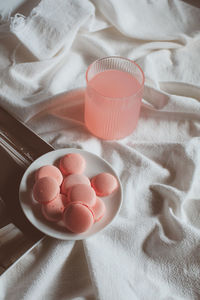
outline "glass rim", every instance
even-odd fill
[[[102,60],[113,58],[124,60],[125,60],[131,63],[137,67],[140,71],[142,75],[142,81],[141,86],[136,93],[132,94],[128,96],[116,97],[107,96],[103,94],[98,91],[93,87],[92,88],[96,93],[106,98],[115,99],[119,99],[126,98],[137,95],[144,87],[145,77],[144,73],[141,67],[134,61],[130,59],[124,57],[118,56],[106,56],[108,57],[103,57],[96,60],[91,63],[88,67],[86,73],[86,84],[89,85],[88,74],[91,68],[96,62],[100,62]]]

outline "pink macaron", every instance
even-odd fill
[[[46,165],[41,167],[36,171],[35,176],[35,180],[37,180],[43,177],[53,177],[57,181],[60,186],[63,180],[63,176],[61,172],[56,166],[50,165]]]
[[[96,199],[95,203],[91,208],[93,212],[94,216],[94,221],[97,222],[104,216],[106,209],[104,202],[99,198],[97,196]]]
[[[72,232],[78,234],[78,233],[82,233],[90,229],[91,227],[94,223],[94,219],[92,210],[87,206],[81,203],[75,203],[71,202],[66,208],[64,211],[63,216],[63,221],[67,229]]]
[[[33,187],[33,195],[34,199],[40,203],[47,203],[52,201],[57,197],[60,192],[60,188],[57,182],[54,178],[50,177],[42,177],[36,181]]]
[[[81,174],[85,170],[86,164],[85,160],[82,155],[81,155],[77,153],[69,153],[61,158],[60,160],[59,167],[61,171],[64,175],[75,174]]]
[[[68,193],[68,189],[74,186],[74,185],[81,184],[86,184],[90,186],[90,180],[85,175],[81,174],[72,174],[65,177],[61,186],[61,191],[63,194],[67,194]]]
[[[65,196],[61,194],[59,194],[54,200],[46,204],[42,204],[41,209],[43,216],[48,220],[52,222],[57,222],[61,220],[62,220],[63,213],[67,202],[67,200]]]
[[[74,185],[73,187],[69,189],[68,195],[68,199],[73,202],[77,202],[85,204],[89,206],[91,206],[95,205],[96,199],[96,194],[93,188],[87,184],[76,184],[78,185]]]
[[[95,191],[98,197],[99,196],[105,196],[109,195],[115,191],[118,187],[118,182],[116,178],[112,174],[108,173],[100,173],[92,178],[91,180],[91,184]]]

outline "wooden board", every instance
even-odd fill
[[[14,264],[24,255],[28,252],[43,239],[44,235],[38,230],[27,220],[22,211],[19,202],[18,195],[19,185],[23,174],[27,167],[37,158],[43,154],[53,150],[53,147],[47,143],[27,127],[0,107],[0,162],[1,166],[0,179],[0,274],[2,274]]]

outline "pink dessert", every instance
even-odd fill
[[[76,153],[70,153],[61,158],[60,161],[59,167],[61,171],[64,175],[75,174],[81,174],[85,170],[86,164],[85,160],[80,154]]]
[[[90,229],[94,222],[94,220],[93,213],[89,207],[81,203],[70,203],[66,208],[63,215],[63,221],[67,229],[74,233],[82,233]]]
[[[109,195],[113,192],[118,188],[118,184],[117,180],[112,174],[106,173],[100,173],[91,179],[91,184],[95,191],[98,197],[99,196],[105,196]]]
[[[69,200],[73,202],[77,202],[85,204],[89,206],[93,206],[95,204],[96,200],[96,196],[95,192],[93,188],[87,184],[78,184],[69,189],[68,198]]]
[[[90,186],[90,180],[85,175],[81,174],[73,174],[66,176],[61,186],[61,191],[63,194],[67,194],[68,193],[68,189],[74,186],[74,185],[81,184],[86,184]]]
[[[96,197],[96,201],[94,205],[94,206],[91,207],[92,210],[94,215],[94,221],[96,222],[98,221],[104,216],[106,208],[105,209],[105,205],[104,203],[100,198]]]
[[[42,204],[41,209],[44,217],[48,220],[52,222],[57,222],[61,220],[62,220],[63,213],[65,208],[65,204],[67,203],[67,200],[65,196],[61,194],[59,194],[54,200],[46,204]]]
[[[37,180],[43,177],[53,177],[57,181],[60,186],[63,180],[63,176],[61,172],[56,166],[50,165],[46,165],[41,167],[36,171],[35,175],[35,179]]]
[[[60,192],[60,190],[59,186],[57,182],[54,178],[50,177],[43,177],[39,179],[38,179],[34,185],[33,190],[33,195],[34,199],[40,203],[47,203],[52,201],[57,197]]]

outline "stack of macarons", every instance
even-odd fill
[[[118,187],[118,181],[112,174],[106,173],[100,173],[90,179],[84,174],[86,167],[86,162],[83,156],[78,153],[70,153],[60,158],[58,167],[51,165],[46,165],[39,168],[35,173],[35,182],[33,188],[33,198],[41,204],[41,210],[43,215],[48,221],[55,222],[59,222],[61,221],[68,230],[74,233],[82,233],[90,229],[94,223],[99,221],[104,216],[106,209],[105,205],[101,198],[112,194]]]

